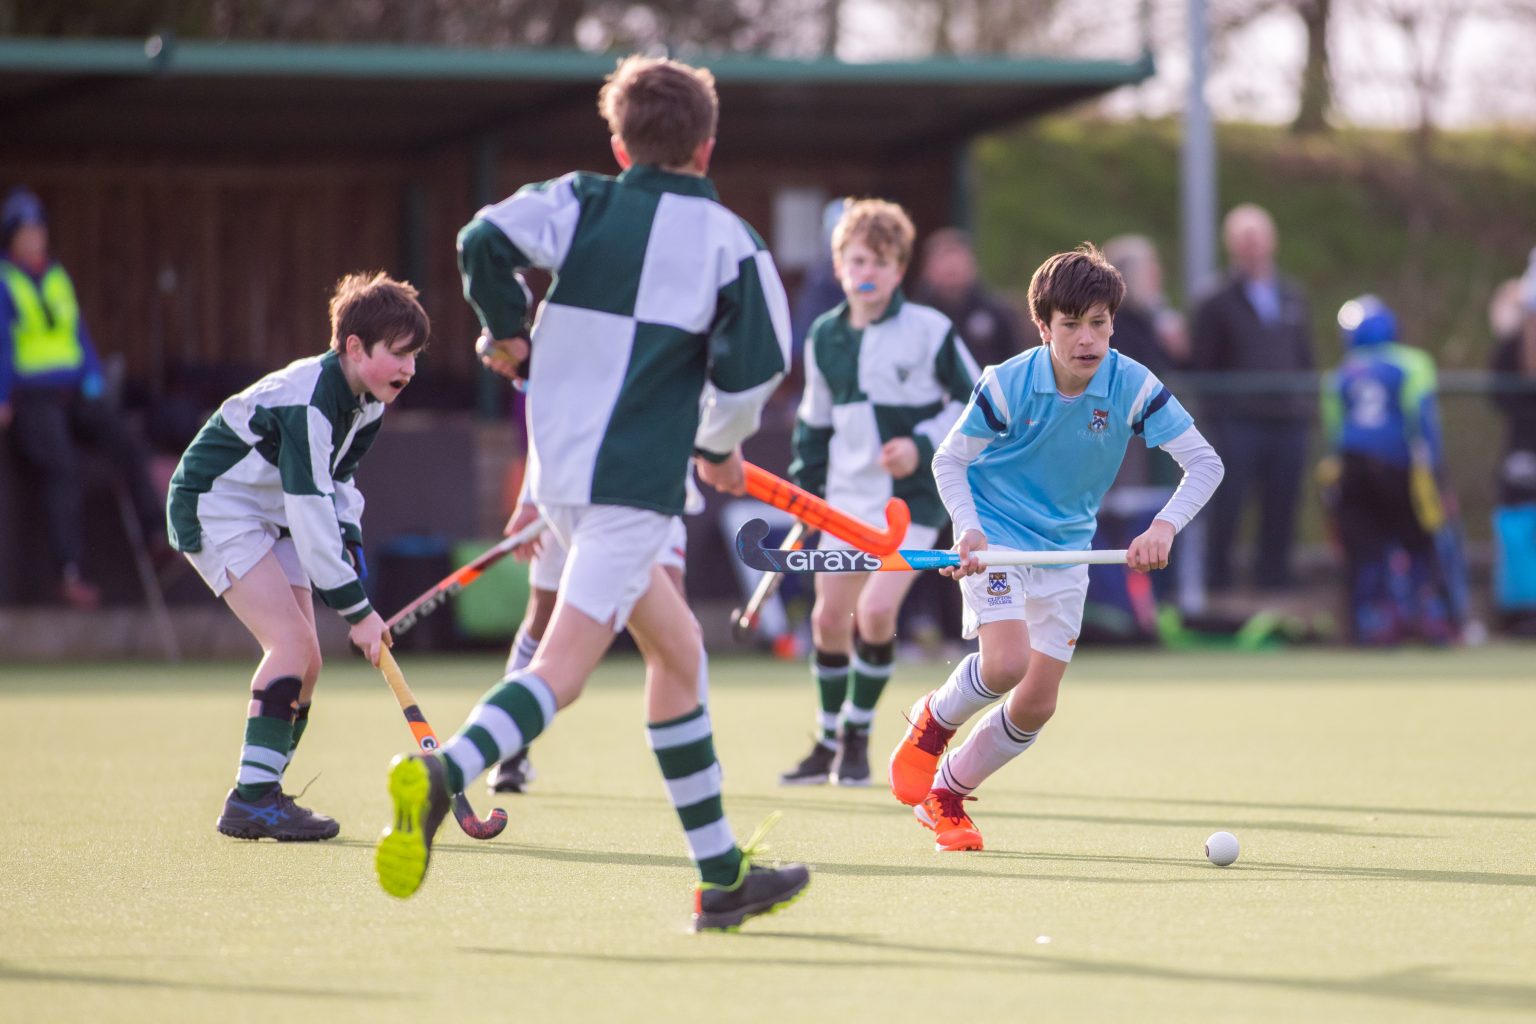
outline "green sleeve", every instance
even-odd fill
[[[719,290],[716,317],[710,336],[710,380],[721,392],[740,393],[769,383],[787,371],[789,350],[787,308],[781,283],[775,274],[771,281],[765,281],[761,262],[756,252],[739,261],[737,277]],[[775,317],[771,302],[779,306],[783,317]]]
[[[483,327],[496,339],[527,336],[527,318],[531,297],[518,272],[531,264],[528,258],[496,225],[477,217],[459,232],[458,239],[458,257],[464,296],[474,310]]]
[[[979,375],[979,369],[959,338],[957,332],[951,326],[935,357],[935,372],[938,380],[954,400],[963,404],[968,402]]]
[[[802,419],[797,418],[792,435],[793,458],[788,469],[789,478],[792,482],[818,496],[825,496],[830,444],[833,427],[813,427]]]
[[[926,470],[931,473],[932,460],[936,449],[931,439],[925,434],[919,432],[913,434],[911,438],[916,445],[918,456],[918,473]]]

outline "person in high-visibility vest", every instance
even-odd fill
[[[57,595],[73,607],[92,608],[100,602],[100,591],[82,576],[82,489],[76,442],[102,447],[113,468],[124,475],[148,538],[162,536],[160,505],[149,482],[143,450],[129,432],[121,428],[103,397],[104,385],[101,363],[81,313],[73,282],[61,264],[50,257],[45,210],[36,195],[24,188],[15,188],[0,206],[0,379],[0,429],[7,429],[15,452],[41,487],[47,523],[47,535],[57,574]]]

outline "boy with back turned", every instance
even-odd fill
[[[706,173],[714,145],[718,104],[710,72],[669,60],[632,57],[622,60],[599,93],[599,107],[611,130],[618,178],[579,172],[528,187],[479,213],[459,236],[465,293],[486,328],[485,361],[511,377],[528,358],[531,498],[568,554],[552,619],[532,663],[493,687],[458,734],[435,754],[398,757],[389,774],[395,821],[380,839],[375,865],[385,891],[404,898],[419,888],[450,794],[545,731],[557,710],[573,702],[619,630],[628,626],[645,658],[647,734],[699,873],[692,921],[696,930],[729,929],[793,900],[810,880],[803,864],[772,868],[752,863],[753,841],[738,845],[722,812],[720,773],[707,709],[698,701],[699,629],[689,609],[656,561],[674,516],[683,512],[689,458],[705,483],[734,494],[744,491],[739,443],[756,429],[761,407],[788,366],[788,305],[771,258],[752,229],[718,202]],[[548,269],[555,277],[529,341],[525,325],[529,297],[516,273],[528,265]]]

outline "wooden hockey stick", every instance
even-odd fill
[[[379,666],[396,699],[421,751],[427,753],[437,750],[439,746],[435,733],[421,711],[418,704],[389,648],[381,647]],[[506,827],[507,815],[504,809],[494,807],[489,819],[481,819],[474,812],[461,791],[453,796],[453,813],[460,826],[467,835],[480,840],[489,840],[499,835]]]

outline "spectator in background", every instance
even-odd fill
[[[82,482],[75,441],[99,447],[126,483],[146,536],[165,548],[161,503],[148,478],[145,453],[106,401],[103,367],[81,314],[72,280],[61,264],[51,259],[45,213],[39,198],[20,186],[9,193],[0,209],[0,366],[0,428],[8,428],[12,445],[23,464],[40,481],[59,598],[77,609],[95,608],[101,592],[82,576]]]
[[[921,260],[911,294],[913,301],[934,307],[949,318],[979,367],[999,364],[1018,354],[1026,343],[1019,316],[1007,302],[991,293],[981,281],[969,234],[957,228],[940,228],[928,236],[921,248]],[[902,611],[902,636],[921,638],[929,647],[961,632],[963,606],[959,590],[937,574],[922,573]],[[950,526],[945,525],[934,542],[940,547],[948,547],[953,541]],[[1027,337],[1030,345],[1039,341],[1032,327]]]
[[[1008,303],[990,293],[980,280],[975,256],[968,233],[956,228],[943,228],[932,233],[924,243],[918,281],[912,291],[913,301],[935,307],[949,318],[980,366],[999,364],[1022,351],[1024,341],[1017,314]],[[1030,344],[1039,340],[1030,336]]]
[[[1491,336],[1496,343],[1520,331],[1525,315],[1523,295],[1524,284],[1521,278],[1511,278],[1499,283],[1490,299],[1487,313]]]
[[[1401,344],[1395,315],[1379,298],[1366,294],[1344,304],[1337,317],[1347,355],[1337,369],[1325,377],[1322,396],[1324,430],[1330,453],[1325,479],[1337,479],[1334,510],[1349,577],[1347,587],[1352,639],[1359,645],[1393,645],[1413,634],[1433,643],[1448,643],[1455,632],[1442,568],[1434,539],[1447,518],[1440,488],[1444,479],[1444,459],[1436,396],[1436,367],[1427,352]]]
[[[1506,429],[1498,483],[1500,505],[1514,505],[1536,502],[1536,250],[1532,251],[1529,268],[1518,284],[1516,314],[1503,323],[1494,322],[1490,325],[1498,332],[1490,368],[1499,377],[1497,382],[1506,386],[1494,391],[1494,401],[1505,417]],[[1508,386],[1523,383],[1530,389]]]
[[[1277,231],[1268,212],[1255,204],[1234,206],[1224,219],[1223,238],[1232,272],[1226,282],[1199,304],[1193,318],[1191,368],[1202,372],[1245,374],[1241,390],[1215,390],[1204,397],[1204,413],[1212,427],[1214,443],[1227,467],[1227,479],[1213,501],[1207,567],[1209,585],[1215,590],[1232,586],[1231,556],[1242,513],[1251,492],[1257,491],[1260,503],[1259,529],[1254,560],[1254,583],[1262,589],[1278,589],[1289,585],[1297,507],[1307,459],[1308,435],[1316,403],[1315,390],[1281,379],[1268,386],[1263,376],[1308,373],[1315,369],[1314,345],[1307,301],[1299,286],[1276,270]]]
[[[1494,604],[1503,628],[1519,636],[1536,636],[1536,250],[1532,251],[1529,267],[1515,292],[1518,301],[1510,323],[1492,325],[1506,328],[1497,339],[1490,366],[1495,375],[1494,400],[1506,421],[1505,437],[1498,473],[1498,504],[1493,513],[1494,553]]]
[[[1116,349],[1139,362],[1160,378],[1181,367],[1189,357],[1189,344],[1184,317],[1169,305],[1163,291],[1163,276],[1158,252],[1150,238],[1135,233],[1113,237],[1105,243],[1102,252],[1121,274],[1126,286],[1126,295],[1114,318],[1113,344]]]
[[[821,230],[821,257],[807,271],[793,298],[791,305],[792,352],[794,365],[798,365],[805,342],[814,321],[824,313],[834,309],[844,301],[844,291],[836,275],[831,254],[832,250],[831,241],[833,232],[848,202],[846,198],[838,198],[827,203],[823,210]]]

